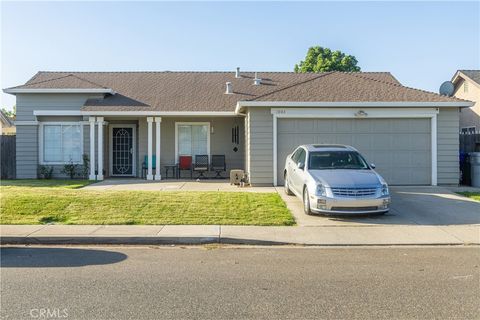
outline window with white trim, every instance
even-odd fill
[[[43,140],[41,146],[42,150],[42,163],[49,164],[62,164],[71,162],[80,163],[82,159],[82,128],[80,124],[45,124],[41,127]]]
[[[204,155],[208,154],[208,124],[178,124],[178,155],[189,155],[194,157],[196,155]]]

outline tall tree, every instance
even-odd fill
[[[308,50],[305,59],[298,64],[295,64],[294,71],[298,73],[315,72],[344,71],[342,72],[356,72],[360,71],[360,67],[357,64],[357,60],[354,56],[346,54],[340,51],[332,51],[331,49],[318,46],[308,48]]]
[[[16,106],[15,104],[12,108],[12,110],[10,110],[6,108],[5,107],[1,108],[2,112],[7,116],[11,118],[15,118],[16,114]]]

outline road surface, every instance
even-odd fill
[[[373,319],[418,319],[435,318],[480,319],[480,251],[478,247],[366,248],[238,247],[24,247],[2,247],[1,258],[1,319],[250,319],[318,319],[322,318]]]

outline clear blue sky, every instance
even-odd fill
[[[22,84],[40,70],[106,71],[151,70],[233,70],[238,65],[244,70],[263,71],[292,71],[295,63],[303,58],[309,46],[320,45],[355,55],[363,71],[390,71],[405,85],[435,91],[443,81],[449,80],[457,69],[480,69],[480,2],[451,2],[242,2],[177,3],[157,2],[85,2],[81,3],[53,2],[47,3],[1,2],[1,88]],[[15,102],[14,97],[2,93],[2,106],[12,106]]]

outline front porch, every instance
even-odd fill
[[[243,117],[233,116],[204,116],[194,117],[164,116],[140,117],[100,116],[96,117],[90,116],[88,120],[89,129],[85,133],[86,150],[90,160],[89,180],[103,180],[110,177],[123,178],[143,178],[147,180],[184,179],[198,179],[199,173],[182,170],[179,176],[174,174],[172,166],[178,166],[180,156],[191,156],[194,165],[196,155],[208,155],[209,170],[203,174],[207,178],[213,178],[218,175],[210,167],[212,156],[216,155],[225,156],[226,171],[221,173],[222,178],[228,178],[230,169],[244,169],[245,156],[244,131],[244,122]]]

